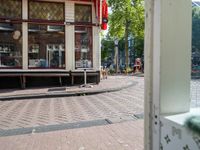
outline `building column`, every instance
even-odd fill
[[[66,70],[71,71],[69,70],[74,70],[75,68],[75,38],[74,33],[75,35],[75,29],[74,25],[66,24],[65,27],[65,56]],[[74,22],[74,17],[75,13],[74,15],[75,9],[74,2],[72,1],[65,1],[65,21],[68,22]]]
[[[75,68],[75,42],[74,44],[75,40],[74,31],[75,29],[73,25],[66,25],[65,28],[65,58],[66,66],[66,70],[74,70]]]
[[[159,117],[162,115],[183,113],[189,111],[190,107],[190,83],[191,61],[191,23],[192,25],[191,12],[192,14],[191,5],[192,5],[191,0],[146,0],[146,15],[145,46],[145,116],[145,150],[156,150],[160,149],[160,122]]]
[[[22,62],[23,70],[27,70],[28,68],[28,23],[24,22],[22,24],[22,40],[23,38],[22,43]],[[28,1],[26,0],[22,0],[22,19],[28,19]]]
[[[93,61],[92,59],[93,63],[93,69],[98,70],[100,70],[101,60],[101,49],[100,44],[99,31],[99,27],[94,26],[92,30],[93,30],[93,36],[92,34],[93,40],[93,49],[92,47],[93,53]]]

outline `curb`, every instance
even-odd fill
[[[36,95],[26,94],[28,95],[18,95],[8,96],[4,96],[0,97],[0,101],[4,101],[19,100],[35,99],[48,98],[65,97],[79,96],[92,95],[104,93],[120,91],[121,90],[126,89],[130,87],[134,86],[138,84],[138,82],[133,81],[128,85],[116,88],[112,88],[100,90],[86,91],[72,92],[74,93],[70,92],[71,93],[64,92],[60,92],[52,93],[54,92],[48,93],[40,93]]]

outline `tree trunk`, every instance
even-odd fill
[[[125,49],[126,63],[126,73],[128,73],[129,63],[128,65],[129,61],[129,57],[128,46],[128,21],[126,22],[125,35]]]

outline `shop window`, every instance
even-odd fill
[[[8,23],[10,24],[4,23],[0,23],[0,68],[21,68],[22,66],[22,25],[20,24],[16,24]]]
[[[29,24],[28,29],[28,58],[29,68],[61,68],[61,69],[65,67],[65,37],[64,26],[41,25],[36,24]]]
[[[91,5],[84,5],[76,4],[75,7],[75,22],[80,22],[91,23],[92,21],[92,9]]]
[[[29,4],[29,19],[36,19],[49,20],[60,21],[64,21],[64,4],[62,3],[46,2],[30,1]]]
[[[22,16],[22,1],[20,0],[1,0],[0,3],[0,17],[3,18],[16,18],[14,19],[19,18],[19,20]]]
[[[92,59],[93,60],[92,43],[92,28],[90,27],[75,27],[75,65],[76,69],[81,68],[92,68],[93,63]]]

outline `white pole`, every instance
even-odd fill
[[[87,83],[87,78],[86,69],[84,69],[84,84],[86,87]]]

